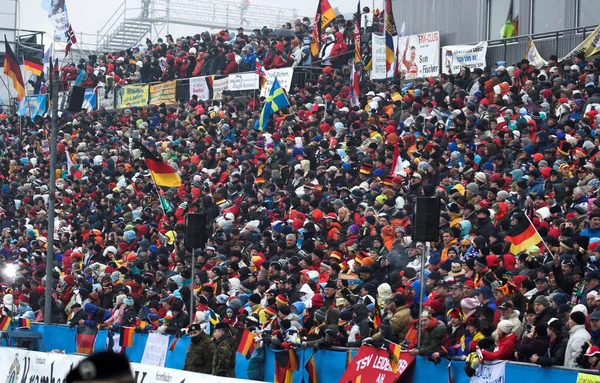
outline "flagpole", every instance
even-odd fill
[[[528,214],[524,214],[531,225],[534,229],[537,234],[540,238],[546,249],[550,254],[553,258],[554,256],[554,255],[550,249],[550,248],[545,242],[543,238],[540,234],[535,226],[529,217]]]

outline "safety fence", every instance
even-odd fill
[[[299,349],[296,352],[298,363],[297,369],[293,371],[292,383],[308,382],[315,379],[319,382],[338,382],[346,370],[350,360],[358,353],[356,349],[337,348],[329,350]],[[600,381],[597,371],[568,369],[559,367],[555,368],[543,368],[532,364],[508,362],[505,368],[503,381],[510,382],[518,381],[526,377],[532,381],[550,383],[577,383],[579,379],[591,377],[589,382]],[[471,380],[465,374],[463,361],[449,361],[444,359],[439,363],[434,363],[425,358],[419,357],[402,375],[402,381],[417,383],[428,383],[442,381],[451,381],[455,383],[466,383]],[[77,352],[76,337],[76,330],[63,325],[51,325],[31,324],[31,331],[42,333],[43,351],[62,350],[67,354],[73,354]],[[179,370],[183,368],[187,349],[190,343],[190,337],[184,336],[177,341],[173,351],[166,351],[163,367]],[[146,358],[145,353],[152,334],[136,333],[133,336],[132,346],[125,349],[125,354],[132,363],[140,363]],[[276,370],[276,352],[267,347],[264,362],[264,381],[274,381]],[[93,349],[95,352],[108,349],[110,343],[110,333],[106,330],[99,330],[95,340]],[[249,360],[241,354],[237,354],[236,367],[236,377],[246,379]],[[309,376],[311,363],[314,363],[316,375]],[[172,345],[175,339],[175,335],[169,335],[167,344]],[[4,336],[0,346],[8,345]],[[481,382],[488,382],[483,375]]]

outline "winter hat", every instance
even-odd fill
[[[557,332],[561,330],[562,326],[562,322],[559,319],[555,318],[551,318],[548,322],[548,328],[551,328],[557,331]]]
[[[206,315],[205,313],[201,311],[197,311],[195,315],[195,323],[202,324],[206,322]]]
[[[118,271],[114,271],[110,276],[112,283],[113,283],[117,282],[120,278],[120,272]]]
[[[539,304],[545,307],[546,308],[550,306],[550,302],[548,300],[545,296],[539,296],[535,298],[534,303],[535,304]]]
[[[123,304],[127,305],[128,306],[133,306],[134,302],[132,297],[129,296],[127,297],[123,300]]]
[[[587,350],[584,355],[587,357],[595,356],[600,355],[600,347],[596,346],[590,346]]]
[[[570,319],[574,321],[576,324],[581,325],[585,324],[586,317],[582,312],[576,311],[578,312],[572,312],[570,316]]]
[[[497,327],[505,334],[510,334],[512,331],[514,327],[514,325],[512,321],[506,320],[502,320],[498,323]]]
[[[314,317],[316,320],[323,321],[325,320],[325,311],[320,308],[321,309],[316,310],[314,314]]]

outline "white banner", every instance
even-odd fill
[[[280,85],[286,92],[290,91],[292,81],[293,73],[293,68],[283,68],[279,69],[266,70],[267,80],[261,91],[260,97],[268,97],[269,93],[275,78],[277,78]]]
[[[373,80],[391,78],[393,74],[393,68],[390,70],[391,74],[386,75],[386,52],[385,35],[379,35],[372,33],[372,65],[370,78]]]
[[[76,368],[85,357],[77,355],[54,354],[1,347],[0,352],[0,382],[49,382],[62,383],[71,369]],[[182,382],[190,383],[201,381],[205,383],[259,383],[254,381],[220,377],[203,374],[135,363],[130,363],[133,374],[137,382],[149,383]]]
[[[399,37],[398,44],[398,65],[401,78],[408,79],[424,78],[432,76],[438,76],[440,72],[439,64],[440,44],[439,31],[425,33],[414,35]]]
[[[209,77],[195,77],[189,79],[190,99],[193,94],[197,96],[198,100],[203,101],[210,100],[210,87],[207,81]]]
[[[443,55],[442,72],[448,74],[458,74],[461,67],[465,67],[471,70],[478,68],[485,69],[486,64],[487,40],[474,45],[462,45],[446,46],[442,47]]]
[[[220,100],[222,97],[222,92],[228,89],[229,79],[229,77],[225,77],[221,79],[214,79],[214,75],[213,77],[213,100]]]
[[[258,89],[259,85],[259,77],[256,73],[252,72],[247,72],[243,73],[238,73],[229,75],[228,80],[228,90],[233,91],[237,91]]]
[[[169,345],[169,336],[166,336],[159,333],[150,333],[147,341],[145,347],[141,363],[145,365],[151,365],[160,367],[164,367],[165,362]]]
[[[97,101],[98,108],[103,107],[107,110],[115,109],[115,102],[114,97],[115,87],[113,86],[107,93],[105,87],[97,87],[98,96]]]
[[[470,381],[472,383],[505,383],[505,377],[506,361],[501,362],[493,362],[493,364],[480,364],[478,368],[476,369],[475,374]]]

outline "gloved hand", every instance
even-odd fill
[[[365,344],[369,345],[373,342],[373,338],[372,337],[369,337],[365,338],[362,342],[363,346]]]

